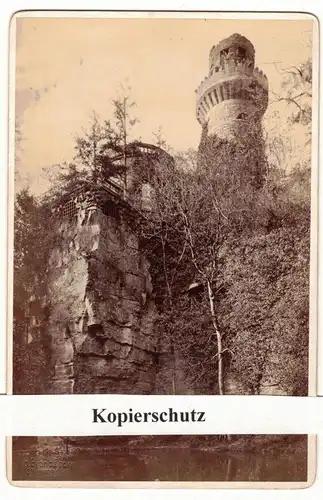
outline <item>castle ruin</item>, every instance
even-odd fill
[[[255,51],[251,42],[241,35],[234,34],[211,48],[209,59],[209,72],[196,91],[196,117],[202,127],[207,126],[209,136],[215,135],[221,139],[226,139],[230,140],[250,134],[251,130],[261,133],[261,121],[268,104],[268,83],[267,78],[262,71],[255,66]]]
[[[51,374],[47,392],[56,394],[77,393],[106,393],[169,394],[173,392],[171,379],[166,366],[162,367],[159,360],[167,351],[155,326],[156,310],[150,268],[153,263],[147,261],[133,223],[137,215],[122,187],[111,181],[101,185],[84,184],[65,194],[55,208],[53,229],[57,235],[57,242],[51,252],[49,268],[47,331],[51,344]],[[254,146],[248,158],[234,156],[231,168],[241,168],[245,164],[251,178],[261,183],[265,156],[262,134],[262,119],[268,104],[268,82],[266,76],[255,65],[255,51],[251,42],[241,35],[234,34],[210,49],[209,72],[196,91],[196,117],[202,128],[202,136],[199,150],[201,162],[206,154],[211,158],[218,154],[218,149],[224,143],[239,144],[252,137]],[[142,143],[139,147],[141,153],[140,160],[154,170],[166,159],[172,161],[171,157],[161,149]],[[227,394],[242,394],[247,392],[229,372],[226,378],[225,386]],[[149,176],[141,179],[142,204],[149,207]],[[262,393],[282,393],[276,383],[268,380],[263,383]],[[130,169],[129,191],[136,182],[135,171]],[[273,372],[269,366],[267,380]],[[185,393],[185,384],[179,392]],[[271,388],[267,391],[266,382]]]

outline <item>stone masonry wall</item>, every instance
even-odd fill
[[[154,327],[155,308],[148,262],[139,247],[139,240],[123,216],[105,215],[99,210],[93,210],[79,215],[77,220],[64,219],[57,223],[57,243],[51,254],[48,297],[50,311],[48,329],[52,340],[53,366],[53,375],[50,385],[53,393],[129,393],[146,394],[154,392],[158,339]]]

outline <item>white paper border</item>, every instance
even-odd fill
[[[44,0],[32,1],[28,3],[20,0],[11,0],[10,4],[5,2],[0,3],[0,31],[1,35],[0,52],[3,74],[7,73],[8,35],[8,20],[11,14],[15,11],[28,8],[41,9],[47,8],[66,9],[127,9],[137,8],[145,10],[153,5],[148,1],[138,1],[134,2],[121,0],[113,2],[93,0],[85,1],[57,0],[51,4]],[[237,0],[224,2],[216,1],[182,2],[165,0],[161,2],[155,1],[153,6],[157,9],[198,9],[205,10],[226,8],[234,11],[242,8],[247,11],[258,10],[265,11],[269,9],[282,11],[289,10],[315,13],[322,20],[322,9],[323,5],[315,0],[300,1],[296,0],[292,2],[285,0],[265,2],[246,0],[242,3]],[[235,491],[231,490],[216,492],[217,497],[225,500],[238,499],[294,499],[296,494],[297,499],[314,499],[322,497],[323,487],[323,435],[319,439],[317,480],[311,488],[299,491],[281,491],[277,496],[277,491],[260,492],[247,490],[241,491]],[[54,490],[32,489],[28,490],[11,487],[0,471],[0,492],[4,494],[3,498],[10,499],[56,500],[58,492]],[[7,188],[6,183],[7,177],[6,168],[1,168],[0,173],[0,201],[0,234],[2,243],[6,238],[6,210]],[[0,280],[0,303],[2,308],[0,312],[2,332],[6,332],[5,319],[6,306],[5,302],[6,294],[5,278],[6,274],[6,253],[5,244],[0,247],[2,262]],[[7,87],[3,84],[1,89],[0,104],[2,113],[0,141],[0,147],[3,154],[7,149]],[[108,492],[110,499],[129,498],[164,498],[164,491],[124,491],[112,490]],[[82,490],[70,491],[62,490],[59,495],[64,499],[88,499],[89,495],[97,499],[106,499],[107,492],[100,490]],[[5,375],[6,371],[5,360],[6,355],[5,338],[3,333],[0,337],[0,392],[5,392]],[[2,418],[6,409],[6,404],[1,404],[0,423],[0,470],[5,471],[5,444],[3,436]],[[318,394],[323,394],[323,347],[321,341],[319,348]],[[167,496],[171,499],[176,499],[182,494],[185,500],[196,499],[196,492],[187,490],[183,492],[177,491],[168,491]],[[205,490],[198,493],[203,499],[214,498],[214,492]],[[322,290],[322,251],[319,260],[320,284]],[[322,332],[323,322],[321,309],[319,306],[319,331]],[[321,249],[323,240],[321,217],[320,222],[319,244]],[[294,421],[300,416],[293,414],[291,407],[290,418]],[[323,201],[322,196],[319,203],[321,215],[323,208]],[[303,415],[308,410],[305,404],[300,411]],[[318,304],[322,305],[321,293]],[[322,77],[319,85],[322,91]],[[239,419],[239,414],[232,418]],[[322,110],[322,99],[319,106]],[[245,400],[245,404],[249,404],[249,400]],[[322,433],[322,427],[318,430]]]

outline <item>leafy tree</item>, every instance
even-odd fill
[[[181,164],[181,168],[170,166],[159,170],[153,185],[153,199],[152,208],[145,220],[145,230],[149,232],[144,235],[160,245],[162,269],[156,272],[162,280],[161,287],[163,297],[162,301],[167,319],[172,323],[171,336],[182,354],[187,354],[187,363],[190,368],[197,363],[207,369],[211,369],[202,353],[208,350],[210,359],[217,364],[217,385],[219,393],[223,395],[223,354],[222,335],[219,328],[216,308],[217,278],[220,257],[219,253],[223,239],[223,228],[226,222],[214,191],[215,187],[214,178],[195,172],[190,168],[183,169]],[[199,286],[203,291],[201,295],[204,304],[200,308],[199,320],[195,322],[195,328],[199,322],[199,331],[193,330],[193,323],[187,323],[188,318],[193,318],[185,306],[182,296],[192,281],[197,281]],[[196,337],[200,335],[202,352],[197,349]],[[183,318],[180,310],[183,306],[185,311],[185,321]],[[192,362],[193,350],[196,359]],[[181,326],[177,319],[179,314]],[[201,315],[201,309],[206,313]],[[189,332],[185,325],[189,325]],[[192,346],[191,350],[186,348]]]
[[[44,173],[52,185],[52,195],[58,195],[67,187],[68,189],[82,182],[94,184],[103,184],[110,181],[114,181],[122,187],[126,197],[129,170],[131,166],[129,159],[138,153],[137,141],[129,141],[133,126],[138,122],[137,118],[132,116],[131,111],[137,104],[131,99],[131,88],[121,85],[121,91],[117,99],[113,99],[113,118],[109,120],[102,120],[94,111],[90,118],[90,128],[82,128],[82,135],[75,136],[75,156],[72,162],[67,162],[49,169]]]
[[[43,392],[43,385],[49,366],[47,356],[48,342],[44,325],[41,321],[44,317],[43,301],[47,284],[47,269],[50,250],[52,246],[52,234],[48,226],[49,212],[47,208],[38,204],[35,198],[26,188],[17,194],[15,203],[14,226],[14,280],[13,313],[14,378],[13,383],[14,393],[26,394]]]
[[[117,169],[112,170],[113,161],[115,156],[121,153],[120,141],[121,137],[113,127],[110,121],[101,122],[97,114],[93,112],[91,119],[91,125],[89,130],[83,129],[83,136],[77,136],[75,147],[76,153],[75,160],[79,166],[94,182],[101,182],[107,179],[112,175],[117,175]],[[70,166],[70,174],[73,175],[77,165],[72,163]]]
[[[137,117],[132,116],[131,109],[137,105],[131,96],[131,88],[122,84],[120,86],[121,91],[117,100],[113,100],[115,125],[118,132],[118,135],[123,153],[123,167],[124,173],[123,180],[125,193],[127,190],[127,183],[128,163],[127,165],[128,153],[129,147],[129,138],[132,127],[139,121]]]

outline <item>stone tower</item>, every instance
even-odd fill
[[[257,199],[257,190],[262,187],[266,172],[267,166],[262,128],[262,119],[268,104],[268,81],[263,72],[255,66],[255,49],[251,42],[240,34],[233,34],[211,48],[209,58],[209,73],[201,83],[196,91],[196,117],[203,130],[199,147],[198,168],[207,172],[211,177],[217,200],[225,214],[231,214],[232,232],[235,238],[243,238],[244,226],[239,214],[252,213]],[[241,381],[239,374],[231,370],[231,361],[227,358],[224,383],[226,394],[246,394],[249,390]],[[220,279],[226,279],[223,275]]]
[[[209,58],[209,72],[196,91],[196,113],[197,119],[203,128],[207,128],[208,137],[216,135],[219,139],[230,140],[261,132],[261,121],[268,104],[268,83],[267,78],[262,71],[255,67],[255,49],[249,40],[238,34],[234,34],[223,40],[217,45],[212,47]]]

